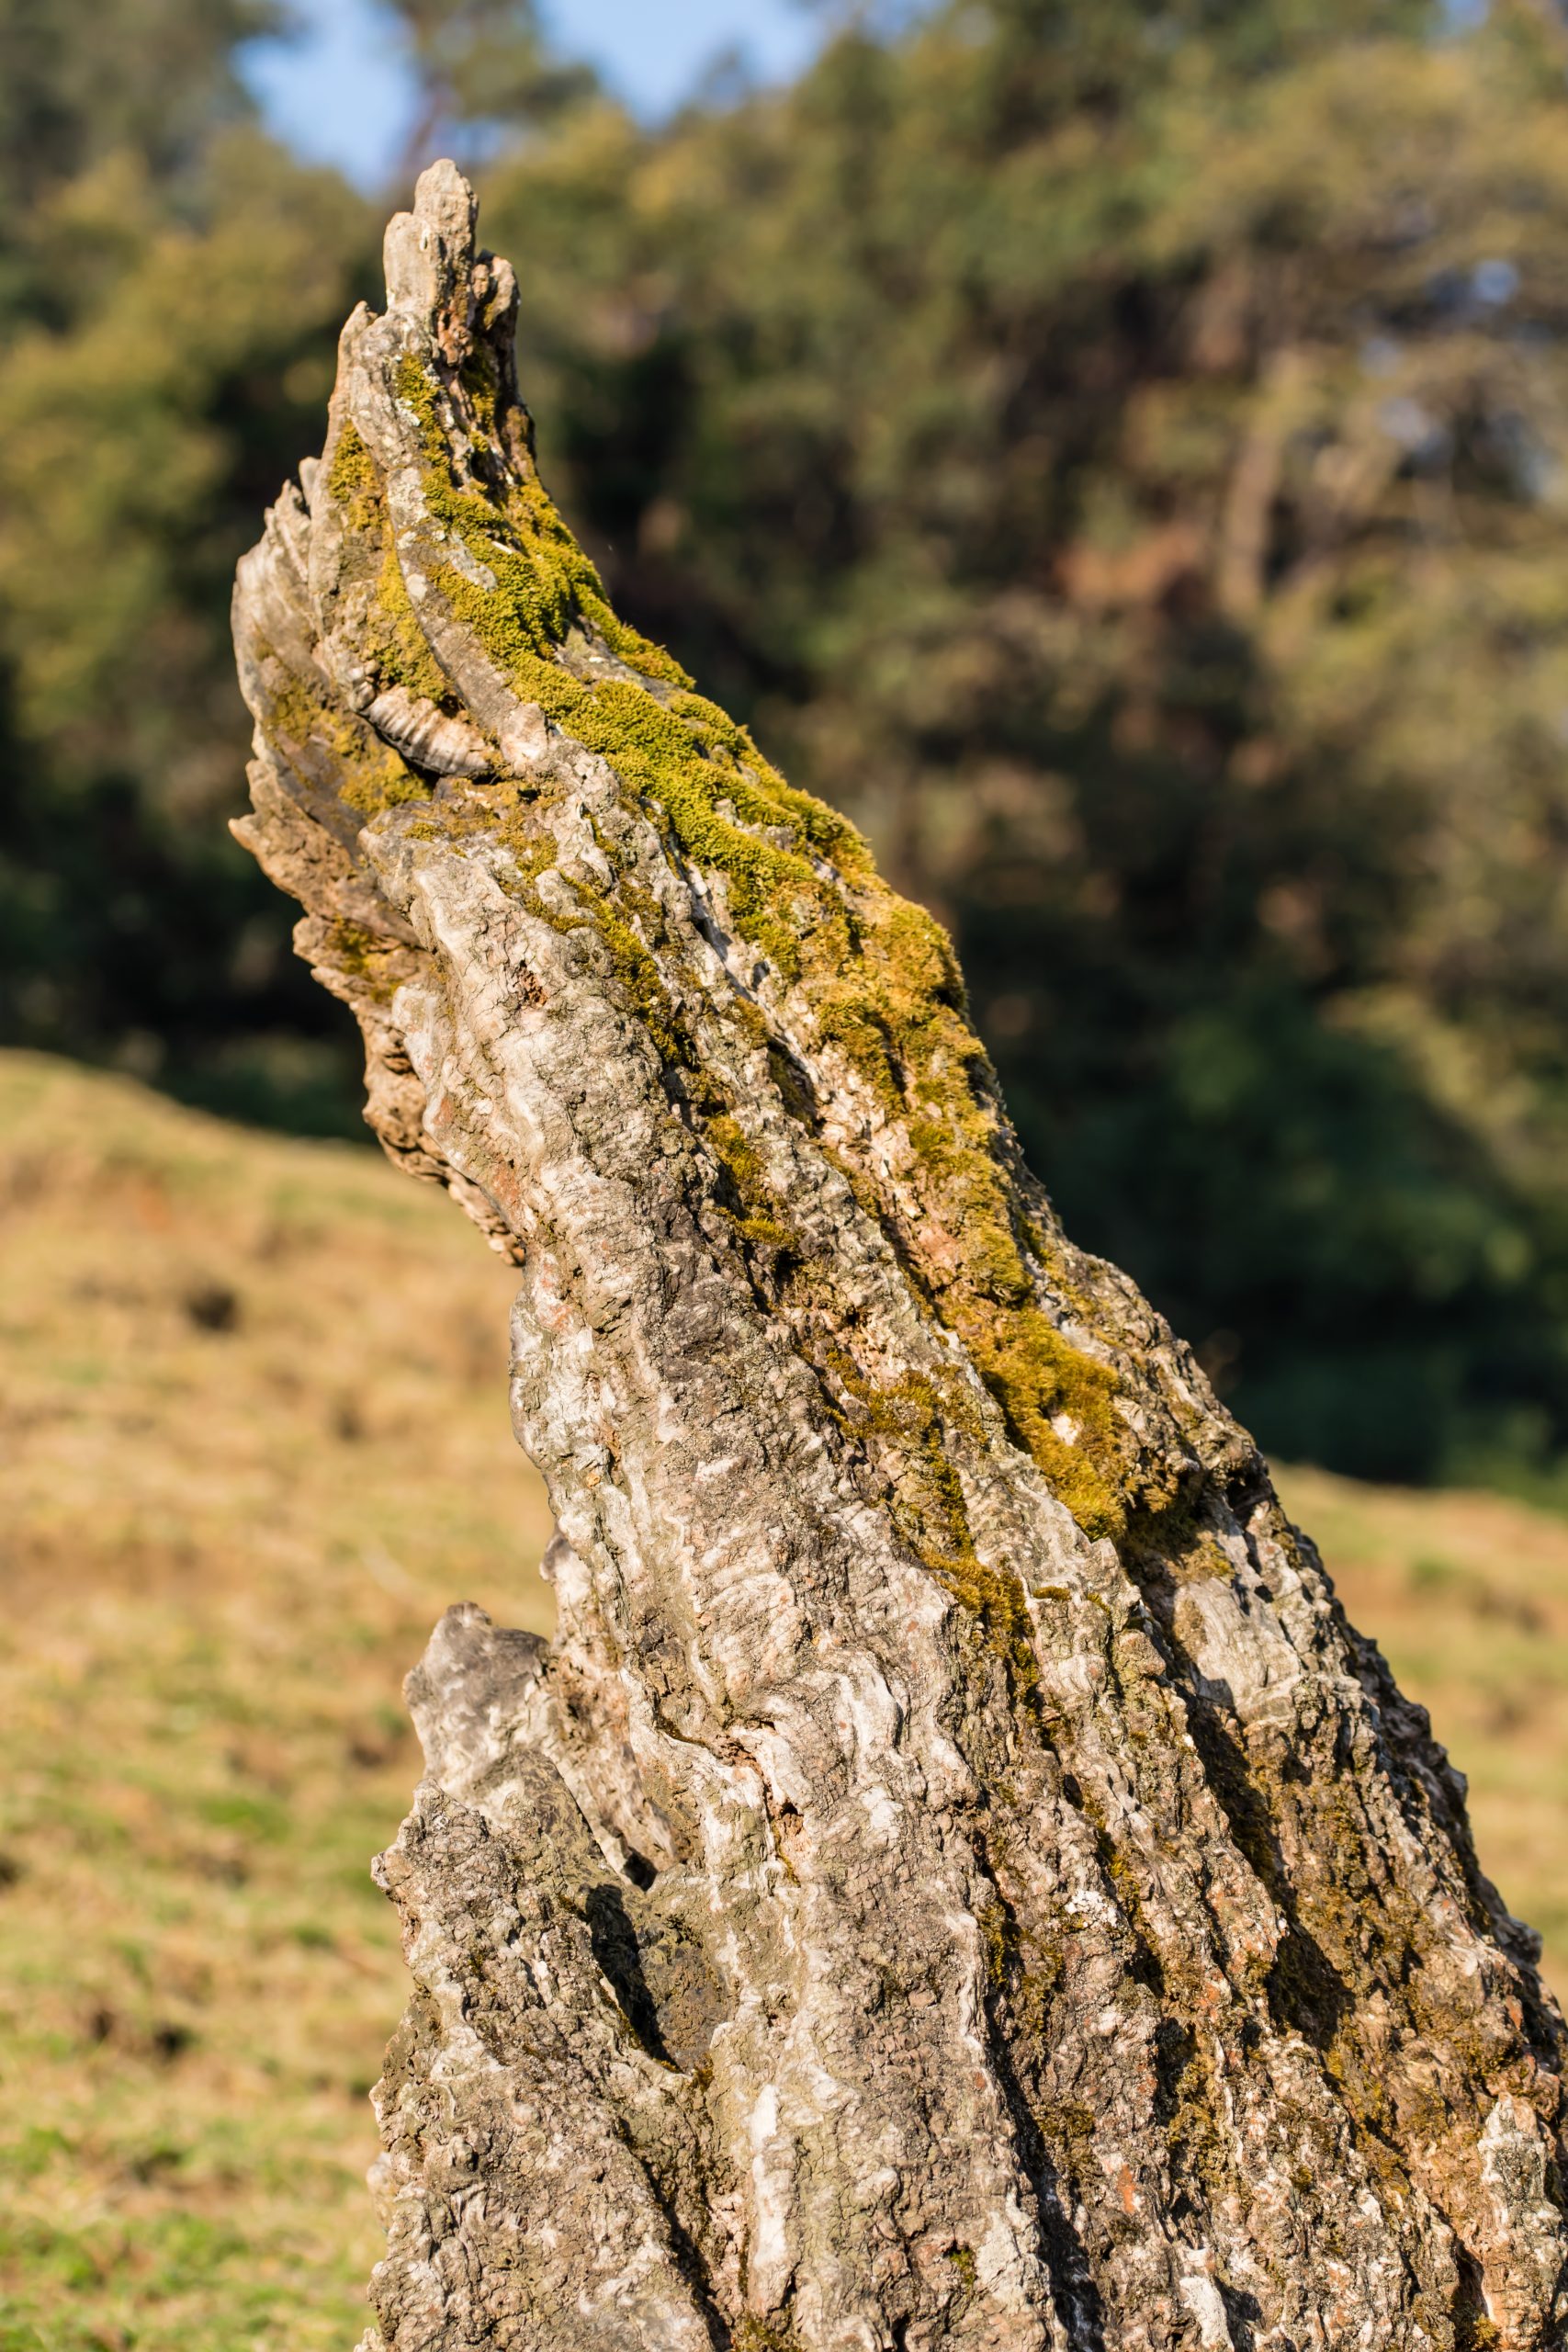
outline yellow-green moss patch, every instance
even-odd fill
[[[522,474],[491,483],[484,453],[497,431],[493,369],[471,364],[454,385],[442,385],[412,356],[400,364],[398,397],[418,424],[423,450],[423,493],[434,526],[468,559],[432,565],[432,586],[520,692],[578,743],[607,759],[628,793],[671,833],[688,864],[722,881],[724,914],[786,985],[804,989],[820,1043],[837,1048],[865,1083],[881,1115],[908,1136],[919,1214],[902,1238],[937,1315],[964,1343],[1020,1442],[1089,1532],[1119,1534],[1125,1522],[1130,1445],[1115,1405],[1116,1374],[1059,1330],[1040,1302],[1030,1259],[1041,1250],[1016,1202],[987,1062],[966,1021],[963,986],[951,944],[938,923],[878,882],[863,841],[840,815],[785,784],[758,753],[747,732],[695,691],[670,658],[615,617],[597,573],[552,504],[528,456]],[[572,885],[665,1061],[696,1069],[649,948],[615,900]],[[781,1247],[781,1235],[728,1105],[703,1101],[694,1105],[741,1201],[746,1238]],[[340,445],[333,477],[352,502],[368,499],[362,458]],[[908,1212],[874,1175],[878,1217],[908,1224]],[[960,1547],[946,1555],[954,1589],[974,1582]],[[583,676],[601,646],[623,673]],[[467,439],[481,470],[460,473],[452,449]]]

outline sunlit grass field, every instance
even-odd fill
[[[448,1202],[399,1177],[371,1151],[256,1136],[179,1109],[128,1082],[32,1057],[0,1056],[0,2352],[348,2352],[364,2324],[363,2280],[379,2247],[362,2179],[375,2144],[366,2095],[403,1997],[390,1917],[366,1868],[394,1831],[419,1766],[399,1688],[442,1606],[468,1596],[511,1623],[548,1623],[536,1563],[549,1529],[541,1491],[508,1430],[503,1365],[510,1275]],[[1515,1907],[1546,1931],[1554,1981],[1568,1985],[1568,1525],[1495,1498],[1370,1490],[1303,1470],[1282,1474],[1289,1504],[1322,1543],[1351,1612],[1374,1633],[1469,1774],[1482,1856]]]
[[[352,2346],[366,2323],[362,2282],[379,2248],[362,2180],[375,2141],[366,2095],[403,1995],[389,1913],[366,1866],[394,1832],[419,1768],[399,1688],[442,1606],[468,1595],[512,1623],[548,1625],[536,1564],[549,1530],[540,1487],[510,1439],[504,1383],[510,1275],[446,1200],[399,1177],[374,1151],[262,1138],[186,1113],[125,1082],[19,1056],[0,1058],[0,2352],[230,2352]]]

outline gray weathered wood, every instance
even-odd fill
[[[389,2248],[371,2290],[386,2346],[830,2352],[1542,2346],[1563,2341],[1562,2028],[1520,1929],[1475,1864],[1458,1779],[1281,1513],[1257,1451],[1128,1280],[1073,1248],[1020,1157],[941,932],[887,891],[850,827],[773,776],[748,741],[615,616],[541,491],[513,379],[513,276],[475,247],[469,190],[439,164],[388,232],[388,309],[348,322],[324,456],[281,499],[239,578],[235,635],[257,735],[246,843],[306,908],[299,945],[365,1029],[370,1120],[395,1159],[446,1186],[515,1264],[514,1422],[554,1497],[559,1634],[551,1648],[453,1610],[409,1686],[430,1772],[379,1873],[401,1915],[414,1993],[378,2093]]]

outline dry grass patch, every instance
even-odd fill
[[[375,2141],[366,2094],[404,1996],[389,1913],[366,1866],[394,1831],[419,1767],[399,1687],[442,1606],[467,1595],[510,1622],[547,1626],[547,1595],[535,1570],[549,1528],[542,1491],[507,1427],[505,1319],[513,1279],[447,1201],[400,1178],[373,1151],[257,1137],[181,1110],[129,1083],[15,1055],[0,1061],[0,2352],[229,2352],[350,2345],[363,2325],[362,2282],[379,2248],[362,2183]]]
[[[404,1996],[390,1917],[366,1868],[396,1827],[419,1766],[398,1688],[442,1606],[470,1596],[507,1622],[546,1627],[548,1598],[535,1571],[549,1527],[540,1485],[513,1444],[505,1413],[505,1319],[513,1279],[448,1202],[401,1179],[372,1151],[260,1137],[181,1110],[130,1083],[28,1056],[0,1057],[0,2352],[344,2352],[363,2326],[362,2281],[379,2248],[362,2181],[375,2142],[365,2096]],[[1558,1983],[1568,1984],[1568,1526],[1490,1497],[1392,1494],[1294,1470],[1283,1478],[1290,1507],[1320,1537],[1352,1613],[1375,1633],[1470,1774],[1482,1853],[1514,1904],[1545,1928]]]

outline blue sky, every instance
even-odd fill
[[[411,85],[393,36],[374,0],[294,0],[305,30],[298,40],[254,44],[246,60],[246,76],[272,127],[302,154],[336,164],[364,187],[378,189],[397,158],[412,110]],[[652,119],[667,113],[688,94],[717,54],[730,47],[743,51],[750,73],[762,82],[789,78],[806,63],[820,38],[822,17],[797,0],[544,0],[543,19],[561,52],[590,60],[635,110]]]

